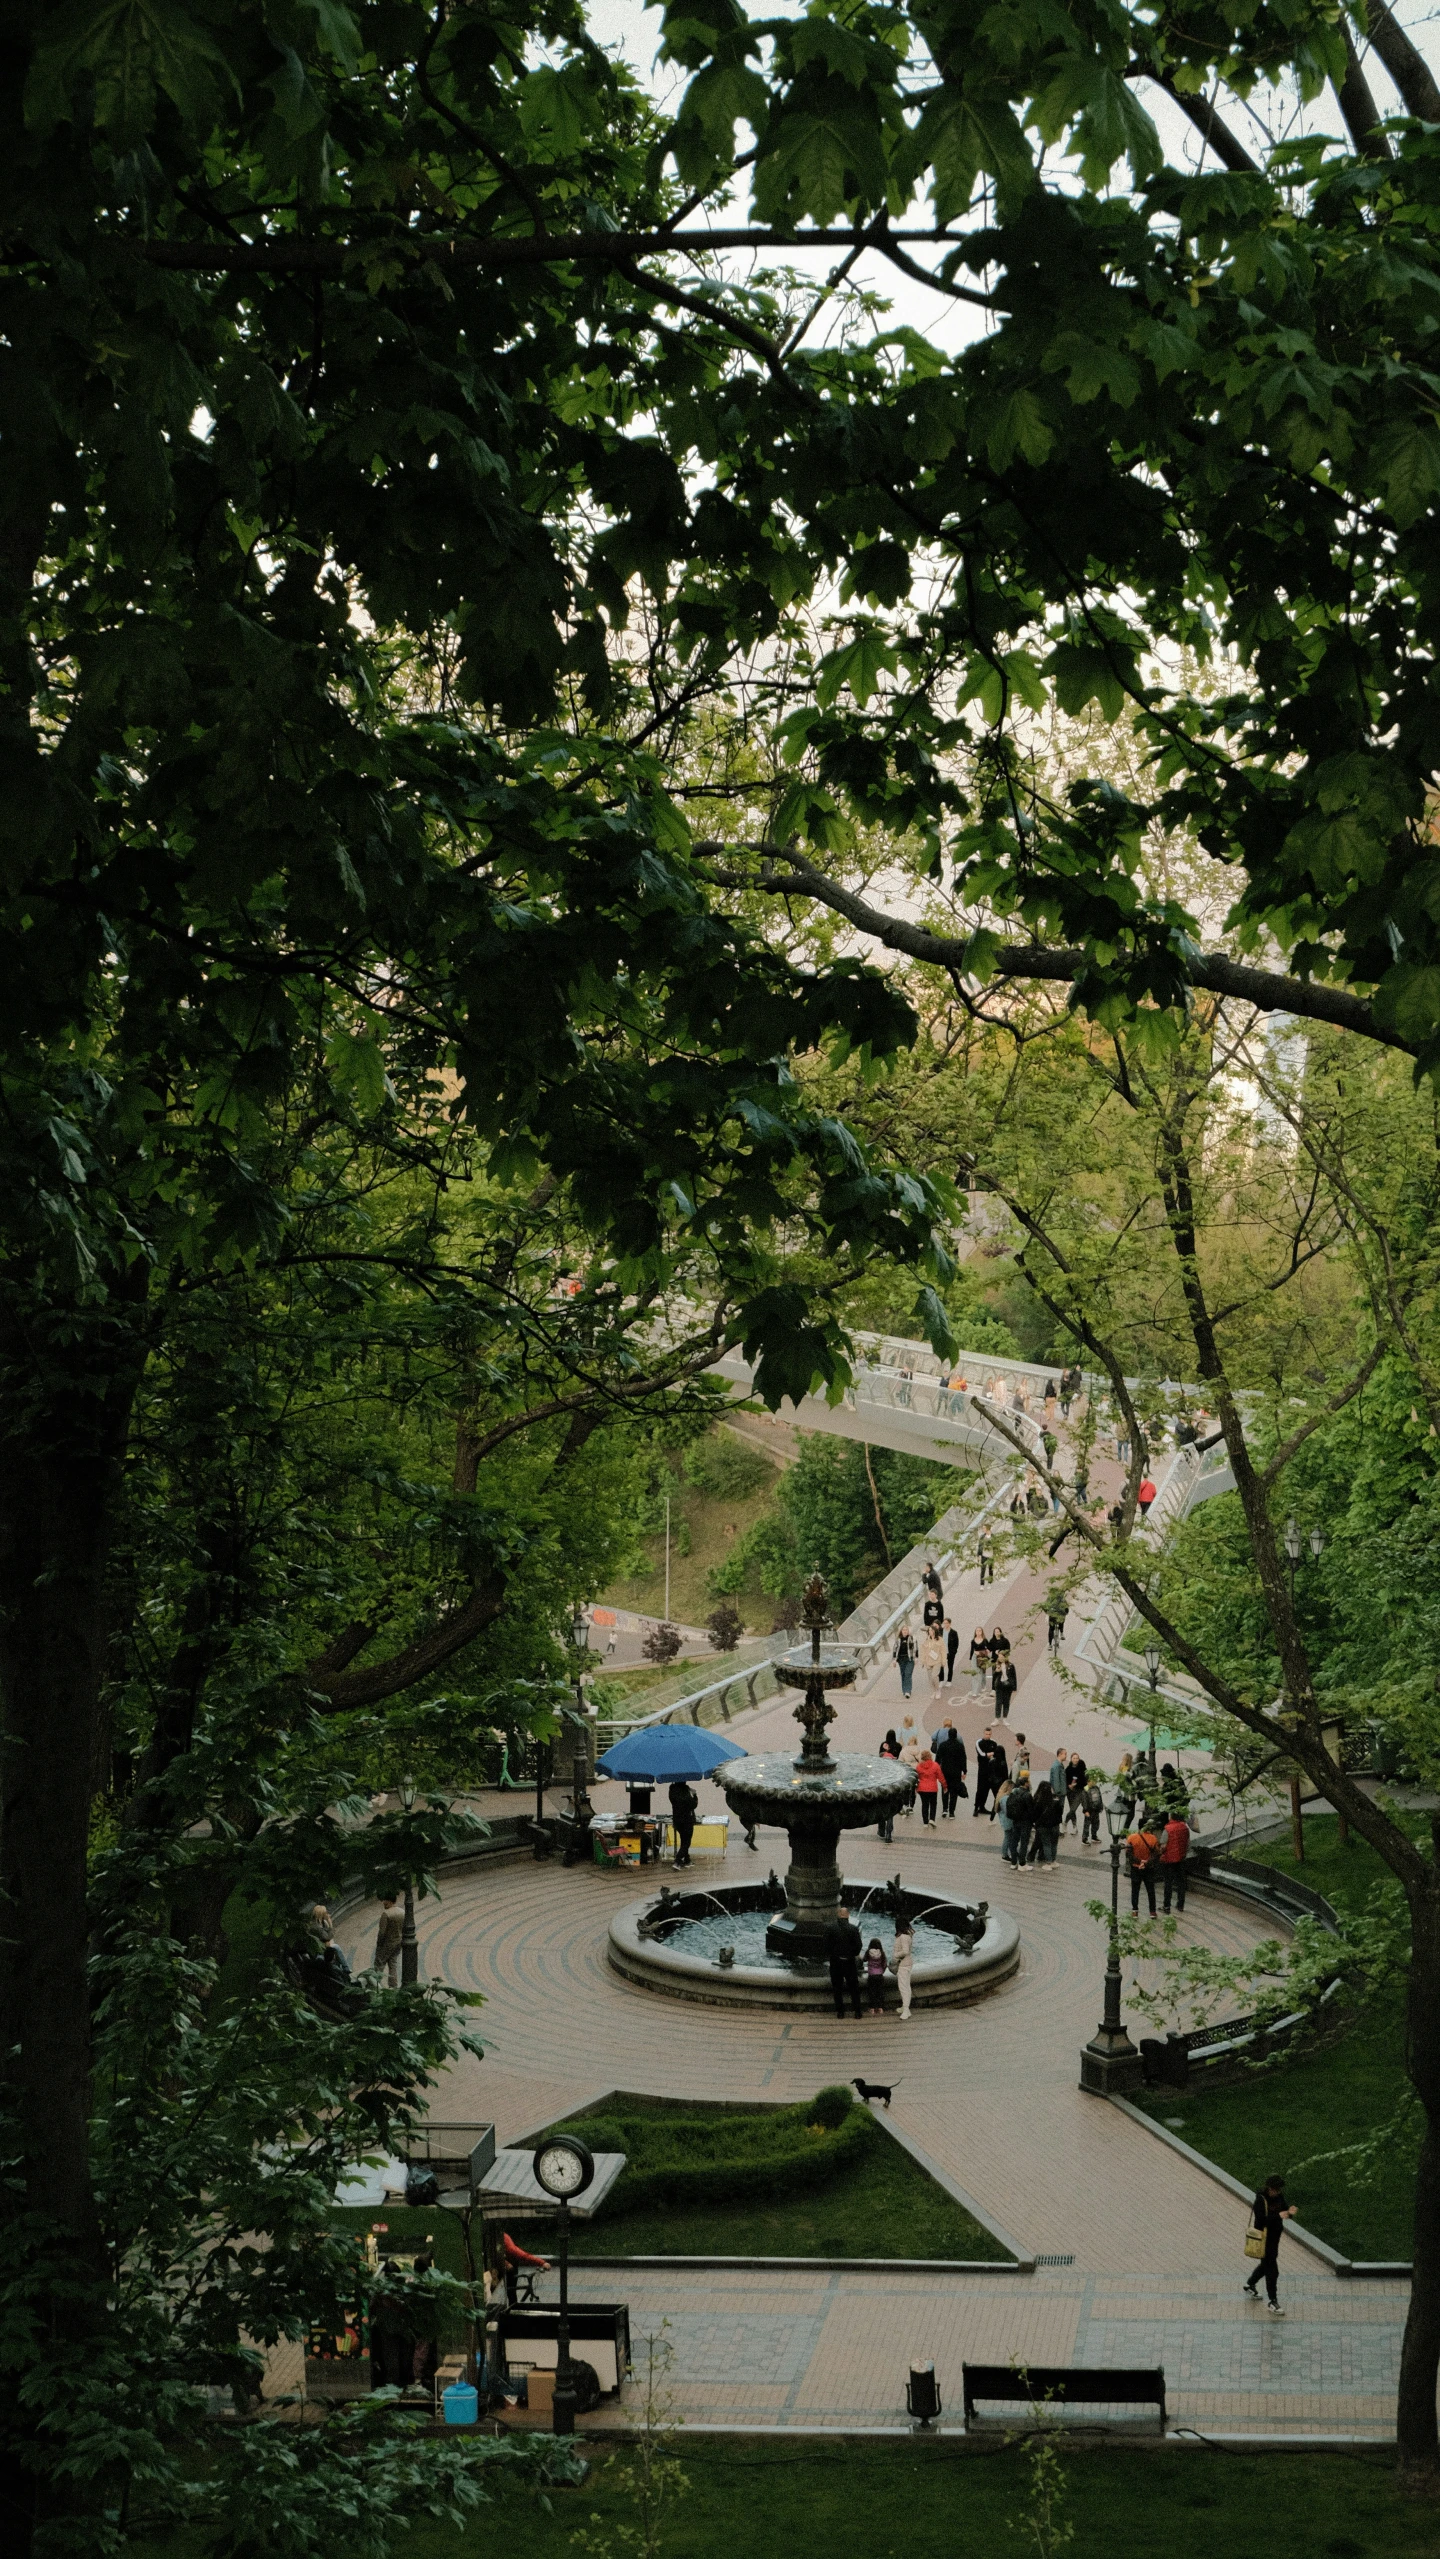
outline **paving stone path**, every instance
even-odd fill
[[[435,2095],[437,2119],[494,2118],[502,2142],[614,2088],[684,2097],[795,2100],[856,2073],[895,2084],[893,2120],[1026,2253],[1074,2260],[1030,2275],[893,2275],[844,2271],[577,2272],[576,2297],[628,2299],[636,2338],[668,2325],[677,2408],[690,2422],[785,2427],[899,2425],[910,2359],[933,2355],[948,2405],[958,2409],[961,2361],[1165,2365],[1173,2421],[1209,2433],[1381,2437],[1390,2433],[1406,2292],[1403,2283],[1344,2281],[1288,2237],[1282,2256],[1283,2324],[1241,2297],[1243,2205],[1117,2109],[1078,2090],[1078,2052],[1099,2016],[1104,1941],[1084,1906],[1108,1886],[1108,1857],[1065,1834],[1056,1870],[1014,1873],[1000,1861],[998,1831],[962,1804],[956,1821],[924,1831],[917,1815],[897,1822],[894,1845],[850,1834],[846,1873],[991,1899],[1019,1917],[1024,1953],[1019,1974],[974,2007],[863,2022],[773,2018],[667,2000],[623,1981],[605,1963],[605,1927],[628,1889],[614,1874],[523,1865],[448,1880],[419,1914],[426,1974],[483,1994],[484,2063],[461,2061]],[[1059,1744],[1113,1767],[1126,1730],[1064,1685],[1025,1616],[1044,1583],[1019,1577],[983,1593],[986,1622],[1006,1624],[1024,1674],[1011,1719],[1038,1759]],[[862,1693],[842,1700],[833,1746],[872,1749],[901,1710],[898,1675],[889,1667]],[[1183,1926],[1212,1947],[1242,1949],[1263,1931],[1244,1907],[1196,1893]],[[762,1831],[757,1855],[733,1845],[723,1865],[696,1862],[692,1885],[784,1867],[784,1836]],[[782,1748],[795,1732],[784,1697],[736,1723],[748,1749]],[[982,1610],[973,1572],[956,1576],[946,1596],[965,1641]],[[988,1712],[962,1682],[941,1694],[972,1746]],[[365,1911],[345,1931],[352,1960],[368,1960],[375,1914]],[[933,1721],[927,1692],[913,1710],[926,1731]]]

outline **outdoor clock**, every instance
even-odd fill
[[[580,2141],[569,2136],[557,2136],[544,2141],[534,2153],[533,2166],[537,2183],[554,2199],[568,2203],[583,2193],[594,2180],[594,2159],[588,2148]]]

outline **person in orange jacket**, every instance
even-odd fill
[[[923,1752],[917,1764],[915,1774],[924,1825],[933,1825],[936,1819],[938,1798],[944,1784],[943,1771],[928,1746]]]

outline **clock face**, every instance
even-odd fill
[[[550,2194],[558,2199],[568,2199],[584,2191],[590,2183],[594,2173],[592,2156],[582,2143],[566,2138],[559,2138],[545,2143],[534,2154],[534,2170],[538,2183]]]

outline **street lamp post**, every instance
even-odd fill
[[[404,1884],[401,1954],[401,1986],[414,1986],[419,1980],[419,1954],[416,1930],[413,1879],[407,1867]],[[408,1775],[400,1779],[399,1791],[402,1808],[407,1814],[413,1810],[417,1790],[414,1778]]]
[[[1147,1793],[1153,1794],[1157,1776],[1156,1735],[1158,1712],[1158,1688],[1163,1658],[1160,1647],[1152,1640],[1143,1653],[1152,1701],[1149,1720],[1149,1733],[1150,1745],[1146,1761],[1147,1774],[1146,1781]]]
[[[1327,1545],[1324,1533],[1317,1527],[1313,1528],[1306,1539],[1292,1514],[1286,1521],[1282,1542],[1288,1566],[1292,1612],[1295,1604],[1297,1573],[1307,1542],[1311,1559],[1317,1564]],[[1300,1773],[1298,1768],[1291,1774],[1290,1789],[1293,1851],[1297,1864],[1305,1863]],[[1342,1844],[1348,1841],[1348,1826],[1342,1813],[1338,1819]]]
[[[1141,2074],[1140,2057],[1124,2026],[1121,2013],[1122,1980],[1118,1936],[1118,1884],[1120,1855],[1125,1833],[1125,1810],[1119,1802],[1112,1799],[1105,1809],[1110,1838],[1112,1884],[1103,2016],[1096,2033],[1081,2054],[1081,2088],[1093,2093],[1116,2094],[1138,2085]]]
[[[559,2272],[560,2281],[556,2376],[553,2401],[553,2432],[558,2435],[573,2433],[579,2397],[570,2349],[568,2281],[570,2204],[593,2182],[594,2158],[584,2143],[567,2135],[557,2135],[542,2143],[532,2159],[536,2180],[560,2209]]]

